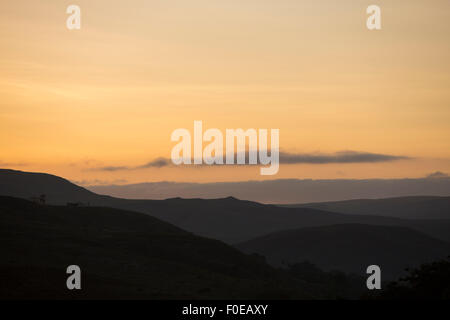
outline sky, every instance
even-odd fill
[[[148,1],[79,0],[63,1],[39,0],[4,0],[0,5],[0,167],[52,173],[87,185],[166,181],[207,182],[294,178],[305,179],[356,179],[422,177],[435,171],[450,173],[450,2],[446,0],[351,1],[237,0]],[[260,176],[259,166],[183,167],[146,165],[159,158],[168,159],[175,143],[170,140],[171,133],[178,128],[188,128],[192,133],[194,120],[202,120],[204,128],[280,129],[280,150],[297,160],[282,162],[277,176]],[[375,3],[381,7],[382,30],[370,31],[366,28],[366,7]],[[66,29],[66,9],[71,3],[81,7],[81,30]],[[352,161],[340,161],[343,154],[350,154]]]

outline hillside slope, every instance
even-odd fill
[[[367,266],[375,264],[380,266],[385,279],[391,279],[401,275],[406,266],[417,266],[425,262],[445,257],[450,253],[450,245],[445,242],[435,239],[410,229],[401,227],[373,226],[357,224],[341,224],[336,225],[288,230],[271,234],[238,244],[236,247],[244,252],[264,255],[272,265],[281,266],[305,261],[309,261],[326,270],[334,269],[361,274],[365,272]]]
[[[46,195],[48,203],[56,205],[64,205],[68,202],[79,202],[99,204],[102,201],[106,201],[110,197],[98,195],[86,189],[76,185],[65,179],[51,174],[26,172],[14,170],[0,169],[0,195],[28,199],[42,195]]]
[[[104,298],[189,299],[206,298],[210,299],[229,298],[274,298],[286,297],[299,298],[312,297],[314,290],[304,285],[300,286],[255,257],[248,256],[221,242],[195,236],[178,228],[147,215],[108,208],[76,208],[53,206],[40,206],[25,200],[0,196],[0,237],[1,249],[0,276],[0,299],[19,298],[43,299],[48,298]],[[66,289],[66,268],[70,265],[80,265],[82,272],[82,291],[70,291]]]

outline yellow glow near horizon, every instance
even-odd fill
[[[54,173],[76,181],[127,182],[168,180],[183,181],[221,181],[275,178],[362,178],[417,177],[436,171],[450,172],[450,5],[448,0],[436,0],[431,4],[420,0],[377,1],[382,10],[382,31],[369,31],[365,26],[367,1],[300,1],[238,0],[150,1],[139,0],[121,1],[102,0],[52,1],[48,0],[32,1],[16,0],[0,2],[0,167]],[[332,152],[346,150],[409,156],[416,159],[366,164],[282,165],[278,176],[260,177],[258,168],[167,168],[110,172],[93,171],[89,169],[104,166],[137,166],[159,157],[169,157],[171,148],[170,133],[177,128],[192,128],[194,120],[202,120],[206,128],[280,128],[280,149],[290,152]],[[67,31],[65,9],[74,2],[82,9],[82,26],[80,31]]]

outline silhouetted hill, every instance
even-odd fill
[[[450,244],[430,237],[413,230],[401,227],[372,226],[357,224],[343,224],[336,225],[288,230],[271,234],[238,244],[236,247],[244,252],[261,254],[266,257],[268,262],[278,266],[297,263],[307,260],[325,270],[330,270],[334,269],[359,274],[365,273],[367,266],[375,264],[380,266],[384,279],[391,279],[400,275],[406,266],[416,266],[434,259],[446,257],[450,252]]]
[[[340,213],[360,215],[372,215],[389,216],[401,218],[416,219],[450,219],[450,197],[418,196],[412,197],[387,198],[383,199],[362,199],[332,202],[312,203],[287,205],[284,207],[302,207],[311,208]]]
[[[68,202],[93,202],[108,198],[107,196],[100,196],[84,188],[78,186],[72,183],[67,180],[57,176],[43,173],[35,173],[4,169],[0,169],[0,195],[16,197],[27,199],[45,194],[50,204],[65,204]]]
[[[0,224],[1,250],[0,273],[0,298],[122,298],[185,299],[200,298],[297,298],[314,297],[314,288],[304,284],[298,285],[292,279],[270,267],[258,258],[245,255],[234,248],[218,241],[198,237],[148,215],[109,208],[93,207],[76,208],[57,206],[41,206],[25,200],[8,197],[0,197]],[[69,292],[66,288],[66,267],[74,264],[80,266],[82,271],[82,290]]]
[[[406,226],[446,241],[450,241],[450,220],[410,220],[388,217],[339,214],[320,210],[305,208],[283,208],[272,205],[265,205],[253,202],[240,200],[231,197],[223,199],[170,199],[163,201],[131,201],[126,204],[135,210],[145,212],[187,230],[203,236],[222,240],[228,243],[237,243],[270,233],[287,229],[348,223],[356,223],[374,225]]]
[[[409,220],[390,217],[343,214],[308,208],[288,208],[241,200],[231,197],[220,199],[189,199],[175,198],[164,200],[134,200],[114,198],[95,194],[58,177],[45,174],[38,174],[7,170],[0,170],[0,194],[25,198],[46,194],[48,203],[53,204],[64,204],[68,202],[81,202],[88,203],[92,206],[99,206],[110,207],[146,213],[201,236],[220,240],[230,243],[237,243],[278,231],[294,228],[298,228],[346,223],[357,223],[373,225],[382,225],[405,226],[420,231],[437,238],[450,241],[450,220]]]

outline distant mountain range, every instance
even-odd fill
[[[342,224],[338,225],[305,228],[278,232],[238,244],[236,247],[247,253],[257,253],[265,256],[272,265],[279,266],[285,266],[306,261],[313,261],[316,265],[325,270],[330,270],[334,269],[352,273],[364,274],[367,266],[374,264],[381,266],[384,279],[390,279],[399,277],[407,266],[412,267],[427,261],[433,261],[437,256],[446,257],[450,252],[450,244],[430,237],[407,228],[388,226],[373,226],[357,224]]]
[[[212,199],[232,196],[236,198],[264,203],[279,204],[304,203],[347,200],[352,199],[371,199],[427,195],[432,196],[450,196],[450,178],[442,173],[423,178],[409,179],[364,179],[360,180],[352,179],[315,180],[307,179],[302,180],[296,179],[232,182],[197,183],[159,182],[119,185],[87,186],[89,190],[99,194],[106,194],[116,197],[132,199],[164,199],[176,197]]]
[[[301,204],[285,205],[285,207],[304,208],[311,208],[347,214],[362,215],[387,216],[411,219],[450,219],[450,197],[415,196],[417,197],[385,198],[387,199],[362,199],[343,201]]]
[[[121,199],[108,196],[98,195],[61,178],[52,175],[37,173],[31,173],[9,170],[0,170],[0,195],[4,195],[28,199],[45,193],[48,204],[64,205],[69,202],[78,202],[95,206],[104,206],[146,213],[175,225],[183,229],[199,235],[224,241],[228,243],[237,243],[270,233],[287,229],[345,223],[355,223],[377,225],[393,225],[409,227],[440,239],[450,241],[450,219],[437,221],[400,219],[391,217],[359,215],[354,214],[350,215],[308,208],[288,208],[241,200],[231,197],[220,199],[186,199],[176,198],[164,200],[139,200]]]
[[[163,200],[143,200],[123,199],[96,194],[59,177],[46,174],[21,172],[10,170],[0,170],[0,195],[28,199],[45,195],[46,204],[63,205],[60,210],[68,210],[76,217],[77,208],[86,214],[83,223],[91,228],[98,228],[107,222],[100,220],[89,220],[89,213],[97,214],[93,207],[107,207],[143,213],[154,217],[199,236],[223,241],[235,245],[246,252],[252,251],[266,255],[269,262],[277,266],[282,259],[290,263],[298,262],[302,259],[308,259],[327,269],[341,268],[345,271],[357,271],[368,262],[375,263],[368,256],[385,263],[389,276],[397,275],[404,266],[428,261],[432,257],[441,258],[449,253],[446,246],[450,239],[450,219],[438,219],[448,216],[445,208],[448,198],[430,197],[409,197],[402,199],[385,199],[375,203],[375,208],[370,212],[368,208],[370,203],[361,199],[360,211],[354,206],[349,206],[355,210],[348,213],[332,212],[336,207],[321,208],[319,204],[311,204],[311,208],[306,206],[286,207],[258,203],[229,197],[218,199],[189,199],[175,198]],[[128,224],[128,213],[113,211],[118,223]],[[135,239],[132,246],[138,246],[139,241]],[[274,239],[273,245],[266,241],[265,239]],[[336,254],[342,250],[341,258]],[[427,216],[434,219],[422,219]],[[309,239],[303,243],[300,239]],[[182,247],[182,241],[176,245]],[[349,248],[343,249],[347,243]],[[349,256],[354,252],[353,259]]]
[[[59,177],[51,175],[38,173],[32,173],[10,170],[0,170],[0,195],[4,195],[29,199],[45,193],[48,204],[65,205],[69,202],[80,202],[85,205],[110,207],[146,213],[175,225],[183,229],[199,235],[224,241],[233,244],[241,242],[270,233],[287,229],[347,223],[354,223],[374,225],[388,225],[408,227],[446,241],[450,241],[450,219],[431,220],[427,219],[403,219],[375,215],[345,214],[308,208],[288,208],[241,200],[231,197],[220,199],[189,199],[175,198],[164,200],[144,200],[122,199],[96,194]],[[429,202],[430,209],[435,206],[433,202]]]

